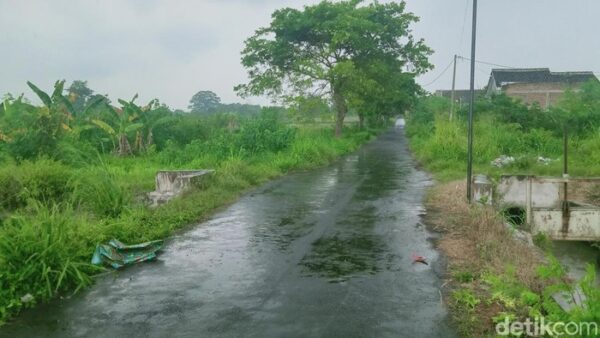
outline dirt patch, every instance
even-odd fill
[[[444,298],[458,327],[460,333],[469,336],[483,336],[493,333],[494,325],[492,318],[502,311],[503,307],[494,302],[482,301],[473,306],[472,311],[464,311],[464,307],[456,306],[456,299],[452,295],[453,290],[466,289],[479,299],[489,299],[489,291],[485,285],[477,281],[477,276],[484,273],[501,274],[505,272],[508,266],[513,267],[516,279],[532,290],[540,293],[545,283],[537,277],[536,267],[543,263],[543,255],[537,250],[520,241],[514,239],[501,214],[494,207],[466,203],[466,183],[461,180],[437,185],[429,190],[426,205],[428,211],[425,221],[430,229],[442,233],[436,244],[447,260],[447,282],[444,286]]]
[[[463,238],[451,237],[447,237],[438,242],[438,247],[444,254],[451,265],[455,268],[470,268],[479,263],[477,259],[477,252],[473,246],[470,246],[470,241]]]
[[[502,216],[497,210],[492,207],[475,204],[470,206],[466,201],[466,184],[462,181],[455,181],[433,187],[429,192],[426,204],[428,212],[428,224],[435,230],[444,234],[438,241],[439,248],[447,255],[450,265],[468,265],[473,268],[483,268],[497,272],[503,271],[508,263],[516,266],[519,278],[528,281],[527,285],[531,287],[535,286],[535,266],[543,262],[543,258],[537,250],[521,242],[514,239]]]

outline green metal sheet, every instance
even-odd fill
[[[107,244],[99,244],[96,248],[91,261],[92,264],[97,265],[107,264],[116,269],[129,265],[141,262],[155,259],[158,251],[162,248],[164,241],[162,240],[158,240],[132,245],[127,245],[115,239],[111,239]]]

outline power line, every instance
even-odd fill
[[[430,82],[421,86],[425,87],[429,86],[433,84],[439,80],[448,70],[453,63],[453,58],[450,62],[443,70],[440,74]],[[488,62],[477,60],[474,62],[489,65],[506,68],[513,68],[515,67],[506,66]],[[457,55],[457,58],[470,61],[470,58],[462,57],[464,56]]]
[[[439,80],[448,70],[454,61],[452,59],[450,62],[443,70],[439,75],[430,82],[421,86],[425,87],[429,86],[433,84]],[[511,68],[518,68],[516,67],[510,66],[484,61],[479,60],[475,60],[475,63],[504,68],[510,69]],[[472,59],[458,55],[457,54],[457,58],[463,60],[469,61]],[[591,72],[595,75],[600,77],[600,72]],[[476,69],[482,73],[488,73],[483,70],[479,68]],[[481,87],[480,83],[477,84]],[[468,3],[469,0],[467,0],[467,5]]]
[[[475,65],[475,69],[483,75],[487,77],[490,74],[484,69],[482,69],[482,66]],[[483,87],[480,81],[481,80],[480,78],[476,78],[476,83],[478,88],[483,88]]]
[[[422,86],[425,87],[431,85],[441,78],[450,67],[453,63],[454,62],[452,59],[451,61],[444,69],[435,79],[428,83]]]
[[[466,20],[469,6],[469,0],[466,0],[465,3],[465,8],[463,17],[463,21],[461,30],[459,46],[458,45],[458,50],[460,51],[462,46],[465,28],[466,24]]]
[[[517,68],[515,67],[509,66],[497,64],[489,62],[477,60],[474,61],[477,63],[484,64],[494,66],[505,68]],[[457,56],[461,59],[470,61],[472,59],[461,56]]]

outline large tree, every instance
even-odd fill
[[[415,94],[422,93],[421,87],[415,82],[414,74],[402,72],[400,68],[396,67],[393,63],[379,62],[375,60],[355,73],[355,81],[352,81],[348,91],[348,104],[357,114],[359,118],[359,125],[362,129],[365,120],[374,123],[380,123],[392,116],[396,116],[403,113],[410,108],[416,103],[417,97]]]
[[[192,113],[211,113],[215,111],[221,104],[221,100],[218,95],[211,91],[198,91],[191,99],[188,108]]]
[[[325,0],[316,5],[305,7],[301,10],[286,8],[274,11],[270,26],[258,29],[253,36],[246,40],[241,62],[248,69],[249,83],[237,86],[236,90],[242,95],[268,95],[276,97],[306,95],[327,95],[332,101],[336,111],[336,135],[340,136],[351,97],[360,97],[362,89],[356,84],[365,83],[374,88],[375,83],[385,91],[396,81],[378,81],[377,72],[370,71],[369,67],[375,63],[387,69],[393,69],[396,75],[402,74],[402,69],[411,68],[410,77],[423,73],[432,67],[427,58],[432,52],[421,40],[417,40],[411,35],[410,25],[418,20],[417,16],[405,11],[405,2],[384,4],[375,2],[366,5],[360,0],[334,2]]]
[[[86,105],[92,96],[94,92],[87,85],[87,81],[74,80],[67,90],[69,99],[72,103],[73,109],[76,114],[82,113]]]

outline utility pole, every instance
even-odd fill
[[[454,57],[453,76],[452,82],[451,101],[450,114],[449,118],[451,122],[453,118],[454,107],[455,101],[455,88],[456,68],[457,56],[455,53]]]
[[[568,162],[568,135],[566,122],[563,127],[563,177],[565,180],[563,184],[563,190],[562,213],[562,233],[568,233],[569,227],[570,211],[568,199]]]
[[[473,120],[474,98],[474,87],[475,65],[476,36],[477,3],[477,0],[473,0],[473,7],[472,32],[470,70],[470,95],[469,102],[470,100],[468,120],[468,152],[467,175],[467,199],[470,204],[472,201],[472,173],[473,151],[472,152],[473,144]]]

